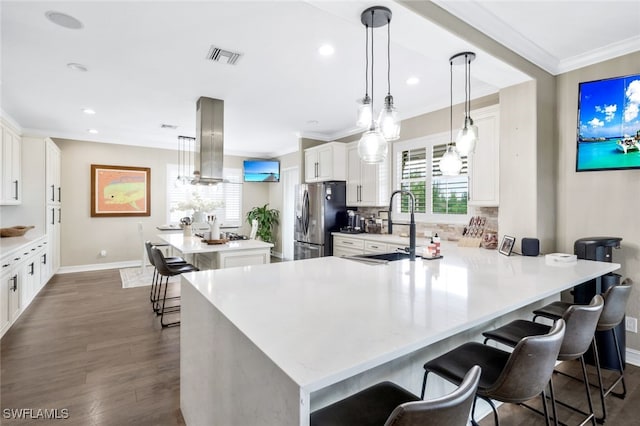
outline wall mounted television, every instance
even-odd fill
[[[626,169],[640,169],[640,74],[579,83],[578,128],[576,164],[576,171],[588,171]]]
[[[243,176],[245,182],[280,182],[280,162],[277,160],[244,160]]]

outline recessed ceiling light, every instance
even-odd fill
[[[85,72],[88,70],[87,67],[81,64],[77,63],[68,63],[67,66],[69,68],[76,71]]]
[[[87,131],[92,134],[97,134],[98,132],[98,130],[94,129],[88,129]]]
[[[95,110],[88,108],[84,108],[82,111],[83,113],[88,115],[92,115],[96,114]]]
[[[45,14],[46,18],[55,24],[70,29],[79,29],[83,28],[83,24],[77,19],[69,15],[60,12],[52,11],[47,11]]]
[[[328,44],[323,44],[318,50],[319,54],[323,56],[328,56],[332,55],[335,51],[335,50],[333,46]]]
[[[319,123],[319,121],[317,120],[308,120],[306,123],[309,125],[318,125]]]
[[[407,85],[415,85],[419,83],[420,81],[420,79],[416,77],[411,77],[407,79],[406,82]]]

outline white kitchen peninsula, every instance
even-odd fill
[[[531,309],[558,297],[559,292],[590,279],[618,269],[618,264],[579,260],[573,265],[549,266],[543,257],[502,256],[495,250],[461,248],[443,242],[443,259],[429,261],[420,259],[413,263],[406,260],[375,265],[334,257],[189,273],[182,277],[181,370],[181,409],[187,425],[308,425],[310,412],[380,380],[389,379],[419,394],[424,362],[465,341],[479,340],[481,331],[503,323],[515,316],[531,318]],[[427,398],[444,393],[445,385],[432,379],[427,390]]]
[[[158,237],[169,244],[175,249],[185,255],[192,256],[191,262],[201,269],[217,269],[241,266],[264,264],[270,263],[270,250],[274,244],[256,240],[241,240],[229,241],[223,244],[208,244],[203,242],[202,238],[193,236],[187,238],[180,233],[178,234],[159,234]]]

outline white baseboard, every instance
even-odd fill
[[[626,351],[626,356],[625,363],[640,367],[640,351],[632,349],[627,348]]]
[[[281,259],[283,258],[283,254],[281,252],[277,252],[273,251],[271,252],[271,256]]]
[[[60,267],[56,274],[63,274],[81,272],[86,272],[111,269],[116,269],[132,267],[137,267],[141,266],[141,260],[136,261],[128,261],[108,263],[94,264],[71,266]]]

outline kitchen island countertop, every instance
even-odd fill
[[[548,266],[544,257],[502,256],[497,251],[459,247],[446,241],[443,245],[444,258],[439,260],[399,261],[381,265],[371,265],[335,257],[329,257],[248,267],[241,271],[230,269],[187,274],[183,276],[183,314],[181,350],[181,376],[184,383],[182,405],[186,420],[192,415],[194,402],[186,402],[199,378],[193,377],[195,361],[188,345],[193,334],[201,336],[209,324],[194,323],[187,313],[211,307],[217,316],[237,331],[264,355],[267,363],[284,375],[284,382],[298,389],[300,406],[291,413],[299,412],[300,419],[278,418],[278,424],[307,424],[312,394],[374,368],[412,354],[416,351],[559,293],[585,281],[618,269],[618,264],[579,260],[572,265]],[[213,370],[202,376],[225,374],[212,365]],[[236,413],[236,417],[251,424],[248,418]],[[199,339],[198,344],[207,347],[207,343]]]

